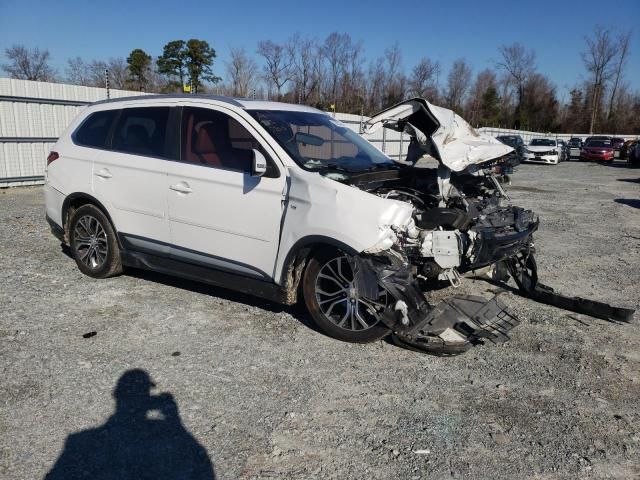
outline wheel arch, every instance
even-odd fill
[[[87,204],[91,204],[97,207],[107,218],[116,232],[116,236],[119,246],[122,247],[119,236],[117,233],[116,227],[108,211],[101,202],[91,195],[84,192],[76,192],[66,196],[62,206],[61,218],[63,225],[62,225],[67,243],[69,240],[69,227],[70,213],[80,207]]]
[[[353,247],[341,241],[334,238],[322,235],[308,235],[296,241],[289,250],[285,256],[279,275],[276,273],[276,277],[279,281],[281,285],[286,285],[287,276],[292,266],[295,268],[296,264],[302,259],[306,258],[318,250],[328,248],[342,251],[350,255],[357,255],[359,252]]]

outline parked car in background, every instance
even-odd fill
[[[529,162],[558,165],[561,155],[559,151],[559,147],[555,139],[538,138],[534,138],[526,148],[526,151],[524,161]]]
[[[628,166],[640,166],[640,140],[634,140],[628,147],[628,157],[627,162]]]
[[[581,151],[581,161],[600,161],[613,162],[614,158],[614,149],[609,139],[605,140],[587,140]]]
[[[517,135],[502,135],[495,138],[504,144],[505,144],[513,148],[516,152],[521,162],[523,160],[526,147],[524,141],[521,136]]]
[[[636,140],[626,140],[620,149],[620,154],[619,158],[622,159],[628,159],[629,157],[630,152],[633,148],[634,143],[635,144]]]
[[[618,158],[620,157],[621,149],[625,142],[624,138],[616,137],[611,138],[611,143],[614,150],[614,158]]]
[[[568,142],[568,159],[570,160],[574,158],[580,160],[580,152],[583,145],[582,139],[578,137],[572,137]]]
[[[608,136],[590,136],[586,138],[583,144],[583,145],[590,141],[594,140],[603,141],[607,141],[611,142],[612,137]]]
[[[566,161],[568,158],[568,147],[567,143],[563,140],[557,140],[558,146],[559,155],[560,157],[559,159],[562,163],[562,161]]]

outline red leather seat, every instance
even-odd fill
[[[200,163],[212,166],[222,166],[223,163],[220,157],[218,148],[214,141],[212,133],[214,128],[213,124],[209,124],[202,126],[197,130],[195,143],[193,147],[193,152],[195,156]]]

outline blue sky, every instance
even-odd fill
[[[493,64],[498,57],[497,46],[518,41],[536,51],[538,70],[548,75],[557,85],[560,96],[566,98],[568,88],[579,82],[584,74],[580,53],[584,48],[584,37],[597,24],[624,30],[634,30],[626,80],[634,90],[640,87],[640,0],[583,1],[543,0],[504,2],[488,0],[428,1],[424,0],[376,1],[321,0],[317,1],[195,1],[142,0],[58,1],[0,0],[0,61],[4,62],[3,50],[14,43],[50,49],[53,67],[64,73],[67,58],[78,56],[88,59],[102,59],[114,56],[126,57],[133,48],[142,48],[154,56],[160,54],[164,44],[169,40],[196,38],[207,40],[218,52],[216,74],[222,75],[230,46],[241,46],[253,53],[259,39],[282,41],[296,32],[322,39],[332,31],[347,32],[355,39],[363,42],[367,58],[371,59],[381,55],[386,47],[397,41],[403,53],[403,65],[407,71],[424,55],[441,62],[446,72],[453,61],[461,57],[470,62],[476,72]]]

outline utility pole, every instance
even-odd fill
[[[109,70],[107,69],[105,69],[105,78],[106,98],[109,99],[110,99],[110,91],[109,74]]]

